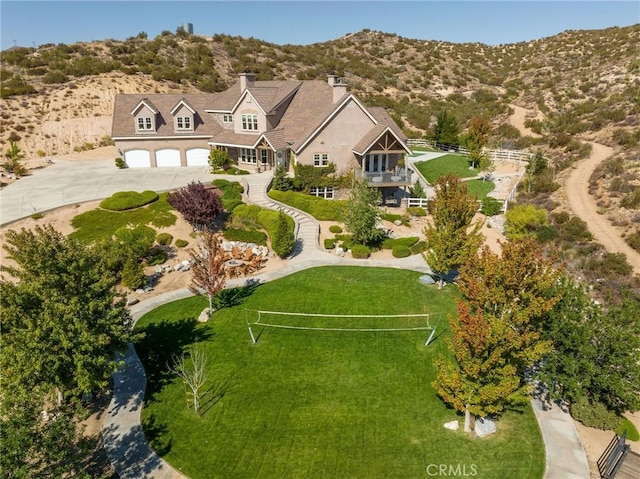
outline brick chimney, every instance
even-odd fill
[[[332,87],[333,91],[333,103],[335,103],[341,99],[347,92],[347,88],[345,83],[343,79],[339,77],[334,74],[330,74],[328,77],[328,84]]]
[[[240,87],[242,93],[245,89],[255,86],[254,85],[255,79],[255,75],[247,70],[245,70],[239,75],[240,81]]]

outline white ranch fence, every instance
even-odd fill
[[[529,161],[534,155],[533,153],[523,150],[493,149],[483,148],[483,152],[493,160],[524,161]],[[469,150],[463,146],[439,143],[424,139],[407,139],[407,146],[412,147],[419,147],[437,149],[443,151],[456,153],[468,156]]]

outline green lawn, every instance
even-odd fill
[[[499,432],[485,439],[471,439],[461,432],[443,429],[443,422],[459,418],[437,398],[430,384],[435,376],[433,360],[447,349],[443,338],[449,332],[443,323],[435,342],[425,349],[424,342],[429,332],[331,332],[264,329],[256,345],[251,342],[245,320],[255,318],[244,309],[279,310],[333,314],[392,314],[455,311],[456,290],[452,285],[442,290],[419,283],[419,273],[394,269],[358,267],[325,267],[306,270],[257,287],[231,291],[227,295],[230,307],[218,311],[209,323],[197,323],[195,318],[206,305],[203,299],[196,297],[168,304],[145,315],[136,326],[147,335],[136,347],[144,363],[148,381],[143,420],[146,435],[158,452],[174,466],[193,478],[426,478],[429,464],[444,464],[476,469],[478,478],[516,477],[522,479],[543,477],[544,449],[536,421],[530,407],[522,413],[509,413],[498,423]],[[165,365],[171,355],[198,340],[208,351],[211,394],[206,401],[202,418],[186,407],[182,386],[173,376],[167,375]]]
[[[467,189],[468,194],[473,195],[477,195],[479,200],[483,200],[487,195],[489,193],[495,189],[495,184],[490,181],[476,179],[465,182]]]
[[[161,193],[157,201],[142,207],[124,211],[111,211],[98,208],[86,212],[76,216],[72,219],[72,226],[76,229],[70,236],[80,241],[89,242],[105,239],[111,239],[116,230],[127,225],[135,225],[146,224],[160,228],[174,225],[177,219],[176,215],[172,212],[173,208],[166,202],[167,193]]]
[[[428,182],[433,184],[439,177],[445,174],[451,173],[461,178],[471,177],[479,175],[477,169],[470,170],[467,157],[455,154],[448,154],[431,160],[419,162],[415,164],[417,168]]]

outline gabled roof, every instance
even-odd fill
[[[223,128],[209,115],[197,113],[203,112],[206,106],[215,102],[214,98],[217,94],[203,93],[195,94],[154,94],[150,95],[136,94],[117,94],[115,98],[111,137],[115,138],[121,138],[138,137],[142,135],[136,132],[135,124],[131,116],[136,109],[143,105],[156,110],[156,130],[153,132],[154,136],[212,136],[217,130]],[[183,99],[194,111],[194,131],[176,132],[174,127],[172,111]],[[149,133],[143,134],[148,137]]]
[[[285,141],[291,144],[294,151],[299,152],[302,146],[323,123],[327,119],[338,109],[341,103],[333,103],[333,88],[323,81],[311,80],[303,82],[277,126],[285,131]]]
[[[381,124],[379,123],[370,129],[354,147],[352,151],[358,155],[365,155],[370,150],[375,149],[374,147],[378,141],[379,141],[387,134],[391,135],[394,139],[394,143],[398,144],[401,148],[393,148],[389,151],[403,150],[409,153],[411,153],[410,149],[406,146],[405,141],[398,137],[398,136],[389,125]]]
[[[284,80],[280,81],[256,81],[253,86],[248,87],[245,91],[240,91],[240,83],[237,82],[224,92],[220,93],[216,99],[216,103],[208,106],[206,112],[231,113],[235,110],[248,91],[259,106],[266,114],[270,113],[297,90],[304,83],[300,81]]]
[[[144,106],[145,107],[152,111],[152,113],[157,114],[158,110],[154,105],[149,99],[145,97],[140,100],[131,111],[130,115],[135,115],[140,108]]]
[[[383,124],[390,127],[394,132],[397,137],[405,144],[408,138],[400,127],[391,117],[383,107],[369,107],[368,109],[370,113],[374,116],[378,124]],[[408,152],[410,150],[407,148]]]
[[[264,138],[268,143],[274,150],[284,149],[288,146],[285,139],[285,132],[281,128],[276,130],[271,130],[264,133],[261,138]]]
[[[196,111],[184,98],[181,98],[180,100],[174,107],[170,112],[173,115],[175,115],[175,112],[179,110],[179,108],[183,106],[188,109],[191,113],[195,115]]]

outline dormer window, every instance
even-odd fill
[[[241,116],[242,122],[242,129],[248,131],[258,131],[258,119],[257,115],[253,114],[244,114]]]
[[[153,129],[153,125],[152,118],[150,117],[138,117],[137,120],[137,130],[140,131],[150,131]]]
[[[176,129],[180,131],[183,131],[188,130],[188,131],[192,130],[192,120],[190,116],[180,116],[176,117]]]

